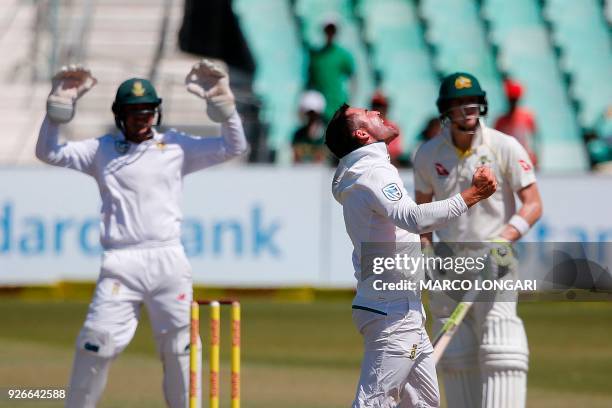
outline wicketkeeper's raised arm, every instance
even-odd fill
[[[35,152],[37,158],[46,163],[53,165],[72,168],[81,171],[87,171],[92,162],[97,149],[98,141],[93,139],[82,141],[59,144],[59,124],[67,123],[73,118],[76,110],[76,101],[96,84],[97,80],[92,76],[90,71],[78,65],[70,65],[62,68],[54,77],[52,83],[52,89],[47,100],[47,114],[41,126]]]
[[[230,158],[241,155],[248,150],[248,144],[245,135],[241,119],[237,112],[235,111],[221,126],[221,136],[224,150],[227,158]]]
[[[223,150],[215,152],[210,150],[215,148],[214,142],[204,142],[208,145],[203,153],[217,154],[216,161],[222,161],[242,154],[247,151],[248,146],[245,136],[241,120],[236,110],[235,99],[229,85],[229,76],[220,66],[211,60],[203,59],[202,61],[194,65],[185,78],[186,87],[188,91],[205,100],[207,113],[210,119],[221,124],[221,138],[217,142],[218,148]]]
[[[418,205],[407,195],[402,182],[394,171],[386,168],[372,169],[371,178],[372,183],[369,189],[371,193],[372,206],[375,211],[390,218],[396,226],[416,234],[421,234],[433,231],[443,226],[449,221],[464,214],[470,207],[494,193],[496,189],[496,182],[495,177],[490,169],[484,167],[477,169],[473,177],[472,186],[461,193],[447,199]]]

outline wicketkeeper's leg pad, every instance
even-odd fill
[[[119,352],[113,341],[110,333],[106,331],[87,327],[83,327],[78,337],[75,357],[71,377],[66,404],[66,408],[94,408],[101,396],[107,381],[108,370],[112,360]]]
[[[189,362],[190,330],[188,325],[156,336],[158,348],[163,365],[164,378],[163,379],[163,389],[167,404],[171,408],[184,408],[187,404],[189,389]],[[201,351],[201,347],[197,348]]]

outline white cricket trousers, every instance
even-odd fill
[[[154,333],[156,337],[176,330],[190,324],[190,303],[192,299],[192,283],[191,268],[181,245],[168,247],[145,249],[127,249],[106,251],[103,256],[101,271],[84,325],[110,332],[112,341],[119,353],[129,344],[136,330],[142,303],[146,306]]]
[[[352,408],[388,408],[395,407],[406,408],[411,407],[420,408],[439,407],[439,393],[435,365],[432,358],[433,349],[424,326],[424,320],[420,303],[410,303],[406,300],[385,303],[375,309],[382,313],[353,308],[353,322],[363,337],[364,349],[360,378]]]
[[[84,325],[79,335],[66,406],[70,408],[91,408],[96,406],[105,387],[110,363],[130,342],[136,330],[142,305],[146,305],[160,356],[164,366],[164,376],[163,387],[167,405],[174,408],[187,406],[189,347],[190,303],[192,299],[192,280],[191,269],[181,244],[159,248],[108,250],[103,255],[101,271]]]

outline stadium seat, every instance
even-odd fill
[[[291,136],[297,125],[298,102],[303,82],[303,75],[305,60],[304,52],[299,40],[289,2],[282,0],[234,0],[233,7],[256,62],[254,89],[263,102],[263,121],[269,125],[268,140],[268,147],[280,153],[289,151]]]
[[[416,144],[416,138],[428,119],[437,115],[435,101],[438,90],[438,80],[433,69],[416,10],[412,3],[402,0],[382,0],[374,1],[362,0],[357,2],[356,13],[363,21],[365,39],[371,47],[371,59],[375,69],[381,74],[381,88],[390,99],[391,103],[389,116],[401,126],[402,134],[403,151],[411,150]]]
[[[502,70],[525,85],[527,91],[522,103],[536,113],[540,150],[540,162],[542,170],[582,170],[587,168],[586,154],[574,112],[563,82],[548,34],[537,3],[531,0],[517,0],[510,2],[503,0],[483,0],[482,15],[489,22],[491,42],[498,47],[498,64]]]
[[[490,122],[505,110],[506,104],[501,85],[501,76],[496,65],[492,49],[488,46],[484,25],[480,17],[477,2],[470,0],[421,0],[420,5],[420,13],[427,23],[426,39],[433,45],[435,52],[435,67],[443,75],[458,71],[466,71],[475,75],[479,80],[486,91],[490,107],[489,112]]]
[[[571,95],[579,102],[579,121],[581,126],[585,128],[593,128],[596,122],[612,99],[612,52],[610,48],[610,38],[606,20],[599,3],[595,0],[582,0],[578,2],[567,0],[547,0],[545,4],[544,13],[545,18],[551,23],[554,43],[561,49],[561,67],[565,73],[569,74],[571,79]]]

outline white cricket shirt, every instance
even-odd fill
[[[374,280],[383,279],[391,282],[402,278],[402,276],[391,274],[372,275],[368,274],[363,275],[361,269],[362,247],[364,243],[382,243],[413,242],[418,244],[409,246],[411,251],[410,256],[421,257],[419,234],[437,229],[449,220],[459,216],[467,211],[467,206],[459,193],[447,200],[417,206],[407,193],[396,168],[390,163],[386,145],[380,142],[367,145],[352,152],[341,159],[333,179],[332,190],[335,199],[342,205],[346,230],[353,244],[353,263],[358,284],[354,304],[375,308],[377,303],[402,298],[420,299],[420,294],[403,291],[376,291],[373,286]]]
[[[498,183],[497,191],[487,199],[480,202],[469,209],[466,216],[454,219],[436,232],[440,240],[448,242],[483,242],[497,237],[516,210],[516,206],[514,193],[536,181],[533,166],[526,151],[516,139],[488,127],[481,121],[480,126],[473,138],[471,149],[463,154],[454,146],[449,128],[445,127],[440,134],[421,146],[416,156],[414,165],[415,189],[420,192],[434,195],[435,200],[442,200],[452,196],[470,186],[474,172],[479,166],[487,166],[493,169]]]
[[[246,152],[247,145],[240,117],[236,112],[222,127],[222,136],[201,138],[173,130],[162,133],[154,132],[153,138],[138,144],[127,142],[123,134],[115,135],[108,134],[98,138],[58,144],[58,126],[46,118],[42,124],[36,148],[36,157],[49,164],[73,169],[91,175],[97,182],[102,200],[100,242],[105,249],[166,246],[179,244],[182,215],[179,204],[182,196],[183,177],[188,174],[225,161]]]

